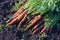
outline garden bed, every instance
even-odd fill
[[[48,37],[42,37],[38,36],[39,34],[32,35],[28,32],[23,32],[19,30],[16,29],[16,26],[18,25],[15,24],[11,26],[13,27],[9,26],[7,28],[5,21],[6,23],[6,21],[9,17],[15,13],[15,11],[10,9],[12,8],[11,7],[15,4],[13,3],[19,1],[17,0],[12,0],[14,1],[10,0],[7,0],[3,1],[4,0],[0,1],[0,25],[4,25],[4,28],[2,29],[0,29],[0,40],[23,40],[21,39],[26,40],[39,40],[37,39],[46,40],[60,40],[60,32],[59,34],[60,31],[59,30],[55,28],[56,25],[54,25],[54,27],[52,28],[51,28],[46,32],[47,36]],[[56,24],[59,23],[60,25],[60,21],[56,23]],[[27,34],[26,35],[26,33],[27,33]]]

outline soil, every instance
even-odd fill
[[[27,32],[23,32],[19,30],[16,29],[16,26],[18,25],[12,25],[12,29],[10,26],[6,27],[6,25],[4,29],[0,30],[0,40],[22,40],[22,39],[25,40],[37,40],[38,36],[38,34],[32,35],[31,34]],[[0,0],[0,24],[5,24],[3,25],[7,24],[4,22],[8,19],[9,19],[10,16],[14,14],[15,11],[10,9],[12,8],[11,7],[15,4],[13,3],[19,1],[17,0]],[[39,38],[42,40],[60,40],[60,32],[59,34],[60,31],[58,30],[54,27],[52,28],[51,28],[45,33],[49,36],[45,38]],[[60,23],[60,22],[59,21],[59,23]],[[24,38],[25,39],[23,39],[23,38]]]

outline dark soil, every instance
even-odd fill
[[[15,4],[13,3],[19,1],[17,0],[0,0],[0,24],[5,24],[3,25],[7,24],[4,22],[15,12],[11,10],[11,7]],[[16,35],[17,33],[16,34],[15,26],[13,24],[13,28],[5,27],[4,29],[0,30],[0,40],[20,40],[20,37]],[[20,33],[22,33],[21,31]]]
[[[0,30],[0,40],[22,40],[20,39],[26,40],[38,40],[37,37],[38,39],[38,34],[33,35],[33,37],[30,33],[26,32],[23,32],[19,30],[16,29],[16,26],[18,25],[12,25],[12,29],[10,26],[6,27],[6,25],[4,29]],[[7,24],[4,22],[12,15],[14,15],[12,14],[16,11],[12,11],[11,8],[14,4],[14,2],[17,2],[19,0],[0,0],[0,24],[5,24],[3,25]],[[58,30],[54,27],[52,28],[51,28],[46,32],[48,36],[49,37],[43,38],[39,38],[42,40],[60,40],[60,32],[59,34],[60,31]],[[59,23],[60,23],[60,22],[59,21]],[[23,39],[23,38],[24,38],[25,39]]]

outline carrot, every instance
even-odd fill
[[[33,32],[32,35],[34,35],[38,31],[38,28],[32,32]],[[38,27],[38,26],[37,26]]]
[[[29,24],[34,20],[32,19],[36,16],[32,16],[29,20],[29,22],[28,20]]]
[[[43,20],[42,20],[36,24],[33,28],[32,31],[33,31],[39,27],[37,26],[40,26],[43,22]]]
[[[36,26],[39,28],[37,28],[33,31],[32,35],[35,34],[35,33],[43,28],[43,25]]]
[[[21,8],[11,17],[14,18],[21,14],[24,10],[25,9]]]
[[[6,23],[10,23],[9,22],[17,17],[19,16],[17,15],[20,15],[23,11],[23,9],[21,7],[12,17],[12,18],[6,21]]]
[[[26,14],[27,14],[27,10],[26,10],[20,15],[18,15],[20,16],[16,18],[19,20]]]
[[[33,20],[34,20],[36,19],[32,19],[29,23],[29,24],[33,22]]]
[[[8,23],[13,19],[9,19],[5,22]]]
[[[32,31],[36,29],[38,29],[36,28],[40,25],[38,24],[36,25],[35,25],[33,29],[32,30]]]
[[[25,19],[27,18],[27,14],[25,14],[23,18],[20,22],[17,28],[18,30],[20,28],[22,23],[24,23]]]
[[[10,25],[22,19],[23,17],[27,12],[26,9],[23,13],[16,18],[12,20],[12,21],[7,24],[8,25]]]
[[[41,19],[41,15],[36,15],[38,16],[35,16],[33,21],[24,29],[27,30],[39,20]]]
[[[10,22],[6,24],[8,25],[13,24],[17,19],[17,18],[13,20]]]
[[[40,34],[42,34],[46,31],[47,27],[45,27],[41,30]]]
[[[29,19],[29,24],[33,21],[35,16],[37,16],[37,14],[33,16],[32,16],[30,20]]]

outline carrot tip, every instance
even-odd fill
[[[40,33],[41,34],[45,32],[47,28],[48,27],[44,27]]]

